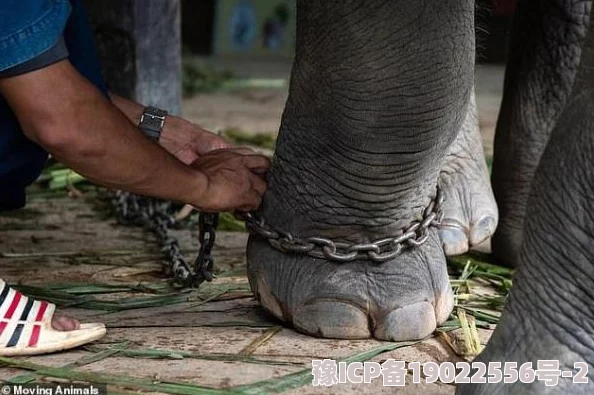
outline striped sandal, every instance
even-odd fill
[[[99,323],[91,324],[81,324],[79,330],[65,331],[59,331],[52,328],[52,319],[55,309],[55,305],[44,301],[34,301],[8,286],[4,281],[0,278],[0,356],[20,356],[50,353],[76,347],[96,340],[105,335],[106,329],[104,325]]]

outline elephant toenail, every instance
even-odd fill
[[[458,255],[464,253],[468,250],[468,240],[467,235],[464,229],[460,226],[456,224],[453,225],[447,224],[440,226],[440,235],[442,240],[443,246],[445,253],[449,256],[454,255]]]
[[[496,219],[492,216],[486,216],[481,219],[476,223],[471,225],[470,240],[470,246],[474,246],[488,239],[494,232],[497,225]]]
[[[293,323],[296,328],[306,333],[321,337],[332,338],[354,339],[371,338],[371,332],[369,328],[369,319],[367,313],[357,306],[348,302],[331,300],[317,300],[303,304],[296,308],[293,315]]]
[[[401,341],[413,339],[421,339],[430,335],[437,327],[434,306],[428,302],[420,302],[400,308],[390,312],[379,322],[374,334],[379,339],[393,341]]]

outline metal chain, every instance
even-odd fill
[[[167,258],[166,270],[179,284],[190,287],[198,287],[203,281],[210,281],[214,278],[213,269],[214,261],[211,253],[215,240],[215,232],[218,222],[218,214],[200,213],[199,222],[199,240],[201,245],[199,254],[192,269],[181,252],[177,238],[169,234],[169,228],[175,224],[175,219],[170,213],[172,209],[172,202],[137,195],[121,191],[114,191],[111,195],[111,202],[118,214],[120,222],[131,225],[142,226],[152,231],[156,236],[162,252]]]
[[[433,226],[439,226],[443,218],[443,204],[444,198],[439,186],[435,197],[425,209],[421,220],[414,221],[402,231],[402,235],[379,239],[369,243],[354,243],[338,242],[322,237],[311,237],[303,238],[297,237],[287,232],[272,229],[264,220],[251,213],[245,216],[247,229],[253,234],[265,238],[272,247],[284,253],[294,253],[341,262],[348,262],[361,259],[368,259],[374,262],[383,262],[391,260],[400,254],[407,248],[417,247],[425,243],[429,236],[429,228]]]
[[[195,262],[196,272],[200,277],[207,281],[212,281],[214,274],[213,275],[214,260],[211,254],[212,249],[214,245],[216,236],[216,227],[217,229],[219,219],[218,214],[205,213],[201,213],[199,219],[199,241],[201,246],[200,249],[199,254]]]
[[[285,253],[296,253],[339,262],[348,262],[361,259],[368,259],[374,262],[384,262],[394,258],[407,248],[417,247],[425,243],[429,236],[429,228],[440,224],[443,218],[443,204],[444,198],[439,186],[435,197],[425,209],[421,220],[414,221],[402,231],[401,235],[379,239],[369,243],[356,243],[338,242],[322,237],[299,238],[289,233],[273,229],[267,225],[263,218],[259,218],[253,213],[248,213],[243,216],[248,230],[252,234],[265,238],[272,247]],[[199,233],[200,251],[192,269],[181,252],[178,240],[169,234],[169,228],[174,225],[176,219],[170,214],[172,202],[136,195],[121,191],[115,191],[111,196],[111,202],[118,214],[120,222],[145,227],[155,234],[168,261],[167,271],[183,286],[198,287],[203,281],[212,281],[214,262],[211,252],[215,242],[219,214],[199,213]]]

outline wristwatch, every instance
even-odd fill
[[[158,141],[168,112],[165,110],[150,106],[144,109],[143,113],[140,118],[139,127],[145,134],[148,137],[155,142]]]

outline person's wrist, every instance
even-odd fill
[[[159,141],[160,144],[171,144],[179,141],[183,141],[183,138],[188,135],[188,131],[191,126],[191,123],[181,118],[174,116],[167,116],[167,117],[163,126],[161,134]]]
[[[207,193],[209,181],[207,176],[202,172],[198,170],[190,168],[190,177],[191,181],[189,187],[185,187],[188,192],[188,196],[187,203],[188,203],[197,209],[202,210],[206,209],[205,204],[207,204]]]
[[[135,125],[138,125],[139,123],[145,107],[140,104],[124,98],[111,92],[108,92],[109,97],[111,102]]]

